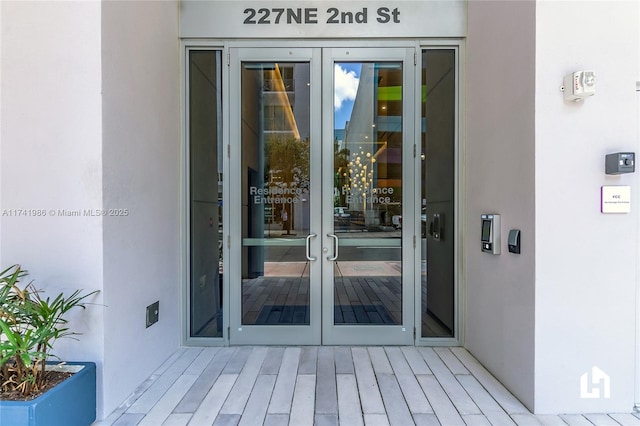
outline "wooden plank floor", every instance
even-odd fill
[[[154,426],[259,425],[275,426],[334,425],[442,425],[447,426],[464,425],[609,425],[640,426],[640,415],[636,413],[534,416],[494,378],[463,348],[393,347],[261,347],[182,348],[171,357],[116,410],[105,420],[97,422],[93,426],[150,425]]]

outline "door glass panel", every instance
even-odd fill
[[[422,337],[453,337],[455,325],[454,252],[455,110],[455,50],[423,50],[422,55],[422,124],[421,157],[422,166],[421,187],[421,296]]]
[[[402,163],[403,71],[401,62],[339,62],[334,65],[334,142],[333,168],[334,178],[333,223],[339,249],[334,265],[334,324],[360,324],[395,325],[402,324]]]
[[[286,63],[243,62],[241,71],[242,211],[242,325],[301,325],[310,323],[309,265],[306,255],[305,237],[309,234],[310,220],[309,172],[310,168],[310,66],[308,62]]]
[[[190,190],[190,329],[189,333],[191,337],[222,337],[222,182],[222,173],[221,102],[221,84],[220,61],[221,53],[217,51],[189,51],[189,156]]]

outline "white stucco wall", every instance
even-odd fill
[[[180,175],[180,64],[178,30],[178,4],[174,1],[108,1],[102,3],[103,101],[103,199],[105,208],[124,208],[130,213],[125,217],[107,217],[104,222],[104,260],[105,314],[105,378],[104,397],[106,413],[114,409],[166,359],[177,349],[180,343],[180,213],[179,195]],[[156,301],[160,301],[159,322],[146,329],[145,307]]]
[[[44,209],[44,216],[0,215],[0,266],[21,263],[48,294],[78,288],[102,290],[94,301],[102,304],[73,315],[72,326],[83,334],[80,341],[60,340],[55,350],[63,359],[90,360],[98,363],[98,419],[108,415],[179,346],[180,312],[179,168],[180,151],[178,6],[176,2],[4,2],[0,2],[1,34],[0,209],[7,212],[18,209]],[[145,306],[160,300],[160,322],[145,329]],[[128,216],[86,217],[84,209],[98,209],[127,208]],[[61,210],[80,212],[80,216],[62,216]]]
[[[470,1],[468,5],[468,38],[466,46],[464,117],[466,121],[465,160],[463,167],[466,176],[464,190],[465,207],[465,313],[465,346],[472,353],[529,408],[533,408],[534,396],[534,184],[534,90],[535,3],[531,1]],[[480,252],[481,218],[482,213],[498,213],[502,220],[502,254],[496,255]],[[506,240],[509,229],[521,229],[521,255],[508,253]]]
[[[37,286],[53,297],[61,291],[103,289],[102,219],[97,217],[61,215],[59,210],[75,211],[102,208],[101,79],[100,4],[95,2],[21,2],[1,1],[1,120],[0,205],[4,214],[0,215],[1,230],[0,243],[2,268],[18,262],[29,271]],[[103,306],[91,306],[85,311],[73,313],[71,327],[83,334],[78,342],[68,339],[59,340],[54,350],[62,359],[94,361],[98,364],[98,388],[102,385],[103,321]],[[32,209],[44,211],[44,216],[35,216],[15,215],[15,209]],[[103,293],[93,300],[101,302]]]
[[[639,3],[635,1],[570,2],[540,1],[537,6],[536,27],[536,292],[536,385],[535,408],[538,413],[569,412],[628,412],[633,408],[636,344],[635,303],[637,286],[638,244],[638,170],[633,174],[610,176],[604,174],[604,158],[607,153],[631,150],[639,154],[637,96],[634,83],[639,79]],[[559,89],[564,75],[582,69],[594,70],[597,76],[596,95],[580,104],[564,102]],[[632,189],[632,205],[630,214],[600,214],[600,189],[602,185],[630,185]],[[596,365],[611,377],[611,398],[588,399],[580,397],[580,376]]]
[[[640,27],[637,1],[595,2],[511,2],[473,1],[469,3],[466,79],[466,200],[467,204],[466,295],[466,345],[490,371],[536,413],[630,411],[633,406],[636,375],[636,312],[638,240],[638,214],[633,200],[631,214],[607,215],[600,213],[600,186],[605,185],[631,185],[634,201],[639,194],[636,174],[608,177],[604,172],[604,155],[619,151],[638,151],[639,110],[635,82],[639,79]],[[480,253],[473,243],[479,234],[479,213],[491,210],[502,215],[504,236],[512,226],[522,229],[523,254],[516,257],[505,252],[496,258]],[[592,69],[598,74],[597,95],[581,104],[565,103],[559,89],[564,75],[580,69]],[[595,365],[611,376],[611,398],[581,398],[580,377]]]

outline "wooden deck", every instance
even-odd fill
[[[640,426],[640,417],[637,413],[534,416],[492,376],[463,348],[396,347],[223,347],[219,348],[182,348],[171,357],[110,416],[93,426],[128,425],[174,426],[183,425],[296,425],[442,425],[446,426],[481,425],[613,425]]]

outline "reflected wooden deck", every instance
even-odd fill
[[[243,314],[242,321],[244,325],[278,324],[309,324],[309,277],[260,277],[248,280],[243,280],[242,303]],[[294,313],[304,309],[305,314],[303,318],[299,316],[294,316],[289,320],[283,317],[281,321],[265,318],[263,314],[265,307],[290,307]]]
[[[402,324],[402,299],[401,270],[398,262],[336,262],[335,267],[334,319],[336,324],[366,323],[371,324]],[[243,280],[242,298],[243,302],[243,325],[280,324],[309,324],[309,273],[308,266],[302,262],[265,264],[265,275],[257,278]]]
[[[336,262],[334,270],[335,275],[334,324],[402,324],[402,307],[401,262],[347,262]],[[308,264],[304,262],[265,262],[265,275],[257,278],[243,280],[242,303],[244,325],[309,324],[310,319],[309,300],[309,271]],[[451,332],[427,312],[422,312],[422,337],[451,337]],[[422,285],[422,298],[426,299],[426,286]],[[424,299],[421,306],[426,306]]]

